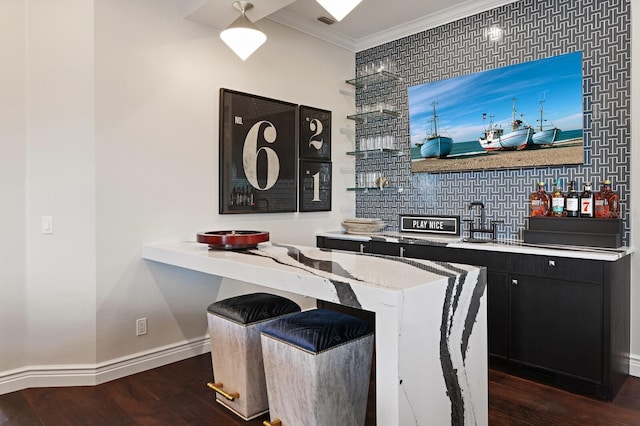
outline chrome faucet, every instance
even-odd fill
[[[474,201],[469,204],[469,210],[473,209],[475,207],[480,207],[480,222],[479,226],[474,230],[480,231],[484,231],[485,229],[485,214],[484,205],[482,202]],[[475,224],[475,219],[474,222]]]

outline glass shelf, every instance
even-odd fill
[[[371,119],[390,118],[390,117],[395,118],[402,116],[399,112],[386,109],[382,109],[380,110],[375,110],[357,114],[349,115],[346,117],[359,123],[364,123],[370,121]]]
[[[346,81],[346,83],[354,86],[357,88],[362,88],[368,85],[377,83],[385,81],[395,81],[402,80],[402,78],[396,74],[386,71],[379,71],[374,73],[362,76],[357,77]]]
[[[402,188],[400,187],[390,186],[382,187],[382,188],[374,186],[375,187],[348,187],[347,190],[350,191],[366,192],[371,191],[395,191],[402,192]]]
[[[379,149],[374,149],[360,150],[350,151],[346,152],[347,155],[351,155],[355,156],[366,157],[371,154],[394,153],[400,154],[402,152],[400,149],[384,148],[377,148]]]

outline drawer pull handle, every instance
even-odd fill
[[[404,257],[404,253],[405,249],[402,247],[400,247],[400,257]]]
[[[555,260],[548,260],[548,264],[550,267],[554,267],[556,266],[555,264]]]
[[[360,253],[364,253],[364,244],[360,244]]]
[[[516,279],[512,279],[512,284],[517,286],[518,284],[518,280]]]

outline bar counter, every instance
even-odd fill
[[[217,276],[233,279],[364,310],[375,312],[376,342],[376,409],[377,425],[425,425],[429,424],[488,425],[486,286],[486,270],[480,267],[390,256],[370,255],[275,243],[261,243],[257,248],[240,251],[209,250],[208,246],[194,242],[146,244],[141,252],[144,259]]]

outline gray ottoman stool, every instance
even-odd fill
[[[300,308],[294,301],[278,296],[262,292],[234,297],[213,303],[207,309],[213,371],[215,383],[207,383],[209,387],[216,391],[216,400],[244,419],[249,420],[269,411],[265,384],[260,336],[261,329],[271,321],[289,314],[300,312]]]
[[[321,309],[294,314],[270,323],[262,330],[261,337],[271,422],[264,421],[264,425],[301,426],[354,425],[361,426],[365,424],[367,402],[374,338],[373,327],[367,322],[343,313]]]

